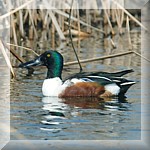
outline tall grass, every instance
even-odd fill
[[[93,31],[99,32],[103,36],[110,36],[110,42],[114,48],[117,46],[113,39],[113,35],[125,33],[127,30],[128,36],[128,40],[130,46],[131,42],[130,32],[131,28],[135,27],[135,26],[139,26],[145,30],[147,30],[140,21],[140,18],[137,18],[116,1],[113,0],[111,5],[107,7],[109,4],[107,0],[101,0],[102,8],[105,8],[101,10],[95,10],[92,8],[99,8],[97,0],[94,0],[93,3],[84,3],[88,9],[79,9],[79,5],[80,5],[79,1],[74,1],[73,5],[72,12],[70,19],[71,19],[71,24],[69,25],[69,11],[71,7],[70,1],[52,1],[51,5],[48,0],[43,0],[43,5],[45,9],[43,9],[42,5],[36,9],[30,9],[30,6],[36,5],[36,0],[29,0],[31,1],[26,1],[21,5],[16,8],[11,10],[11,11],[0,16],[0,20],[4,20],[10,18],[10,26],[11,24],[10,33],[10,37],[13,42],[12,44],[8,43],[6,44],[14,47],[11,47],[15,49],[19,48],[20,40],[28,39],[33,40],[39,40],[43,38],[42,40],[46,40],[51,39],[51,47],[55,49],[55,41],[59,40],[63,41],[67,41],[69,34],[68,26],[70,25],[71,32],[74,37],[83,37],[92,36]],[[53,2],[56,5],[63,6],[62,9],[56,9],[53,7],[51,7],[53,9],[49,9],[52,4]],[[12,2],[6,0],[5,3],[10,8],[11,8]],[[39,52],[34,52],[34,50],[32,50],[37,56]],[[41,37],[41,31],[44,36]],[[111,9],[111,6],[114,8],[116,9]],[[134,26],[131,26],[133,24],[134,22]],[[132,46],[129,47],[132,49]],[[24,49],[26,48],[21,47]]]
[[[59,40],[66,40],[68,33],[68,19],[69,17],[68,10],[45,10],[41,9],[33,10],[23,9],[11,14],[11,28],[10,33],[11,31],[11,36],[14,40],[15,44],[19,44],[16,37],[17,36],[21,37],[19,38],[40,39],[41,35],[39,34],[38,36],[38,31],[43,30],[45,30],[45,34],[47,35],[47,38],[54,37],[54,35],[58,35]],[[106,35],[112,34],[113,35],[119,33],[121,34],[126,32],[122,30],[123,26],[123,24],[128,20],[124,19],[128,17],[131,22],[135,22],[139,24],[137,24],[145,29],[145,28],[137,19],[131,20],[135,17],[125,14],[122,9],[119,9],[113,10],[113,13],[108,13],[108,10],[104,9],[101,13],[97,14],[94,10],[81,10],[75,10],[74,8],[73,12],[77,12],[75,17],[72,14],[71,18],[72,22],[71,26],[72,34],[75,36],[90,36],[88,35],[92,33],[92,30],[95,30],[100,33]],[[94,17],[95,16],[96,16],[93,23],[93,19],[89,19]],[[102,28],[100,24],[105,24]],[[112,23],[112,19],[113,17],[113,21]],[[104,29],[107,28],[107,30]],[[99,22],[100,19],[100,23]]]
[[[49,4],[47,1],[43,1],[47,9],[22,9],[22,7],[19,8],[5,15],[1,16],[0,17],[1,18],[3,18],[9,15],[11,16],[11,38],[15,38],[14,39],[16,45],[18,43],[16,37],[16,35],[20,36],[20,38],[24,38],[28,37],[31,39],[38,39],[40,38],[38,34],[37,34],[39,30],[45,30],[47,35],[52,37],[53,37],[53,34],[57,34],[61,41],[62,40],[66,40],[68,27],[68,24],[67,24],[69,16],[69,9],[64,9],[60,10],[54,9],[49,10]],[[77,1],[76,1],[71,18],[72,22],[72,33],[77,36],[82,36],[87,35],[93,31],[91,30],[96,30],[96,31],[106,35],[111,34],[123,33],[125,31],[122,31],[123,23],[127,21],[126,18],[128,17],[130,21],[136,22],[136,24],[140,26],[145,29],[146,29],[140,22],[139,20],[134,17],[131,13],[126,10],[119,4],[115,1],[114,2],[115,5],[117,5],[117,8],[112,10],[110,9],[103,9],[102,11],[97,13],[96,11],[90,9],[82,10],[77,9],[78,7]],[[107,27],[110,32],[107,33],[103,28],[99,26],[98,21],[100,20],[101,24],[102,23]],[[103,8],[105,8],[107,4],[106,1],[102,0],[102,4]],[[117,30],[113,28],[118,25]],[[52,30],[51,35],[50,34],[50,30],[51,32]],[[93,19],[94,17],[94,21],[93,23]]]

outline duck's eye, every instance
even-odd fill
[[[47,57],[50,57],[52,55],[48,54],[47,53]]]

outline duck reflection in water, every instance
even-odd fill
[[[41,121],[42,125],[40,129],[43,130],[50,131],[54,133],[57,133],[63,130],[64,126],[69,126],[72,124],[80,124],[85,121],[86,121],[86,116],[96,116],[98,115],[99,117],[105,115],[109,115],[113,114],[114,111],[119,112],[120,110],[123,111],[128,111],[128,108],[126,104],[128,104],[125,98],[123,99],[121,99],[121,101],[115,98],[107,98],[101,99],[103,98],[89,97],[81,97],[63,98],[63,99],[56,97],[44,97],[42,98],[44,114],[43,115],[43,120]]]
[[[75,108],[84,109],[94,109],[105,110],[110,109],[110,108],[114,110],[115,109],[122,110],[120,109],[125,108],[124,110],[128,110],[128,107],[125,107],[124,104],[124,103],[128,104],[128,103],[125,97],[118,98],[118,97],[97,98],[98,97],[70,97],[66,98],[50,97],[43,97],[42,100],[43,104],[44,102],[43,109],[45,110],[49,110],[51,112],[57,112],[64,113],[70,111],[68,110],[73,111],[71,110]]]

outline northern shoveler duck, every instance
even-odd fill
[[[19,67],[26,68],[33,66],[37,66],[42,65],[47,67],[47,78],[44,80],[42,88],[42,92],[44,96],[48,96],[67,97],[73,97],[77,96],[88,97],[107,97],[123,95],[125,94],[131,85],[135,84],[135,82],[121,77],[122,76],[128,73],[133,72],[133,70],[126,70],[119,72],[112,73],[102,72],[83,72],[75,74],[69,77],[65,80],[62,80],[61,73],[62,75],[63,65],[63,58],[61,54],[59,52],[51,50],[48,50],[35,59],[31,61],[24,63],[20,64]]]

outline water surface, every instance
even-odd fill
[[[46,68],[36,68],[34,74],[30,76],[27,75],[27,70],[23,69],[16,69],[17,78],[11,80],[11,139],[16,140],[24,139],[31,140],[107,140],[137,140],[141,139],[141,86],[140,82],[141,74],[140,57],[135,55],[129,55],[125,56],[83,64],[84,70],[88,71],[95,70],[111,72],[132,68],[135,72],[124,76],[137,82],[136,84],[132,86],[126,94],[127,98],[109,98],[105,99],[89,98],[74,98],[62,99],[55,97],[43,97],[41,90],[42,83],[46,75]],[[123,41],[116,49],[112,49],[107,45],[105,45],[103,39],[102,41],[97,34],[95,39],[92,37],[85,39],[80,42],[80,47],[78,51],[79,56],[83,59],[103,56],[129,50],[125,43]],[[71,47],[62,43],[64,48],[57,47],[58,51],[62,53],[66,62],[75,60],[75,57],[71,48]],[[132,48],[138,52],[140,52],[140,36],[139,32],[133,32],[131,36],[135,37],[132,39],[135,47]],[[79,71],[78,66],[64,66],[63,77],[65,77],[70,74]],[[27,60],[34,58],[30,54]],[[73,43],[77,46],[77,43]],[[16,65],[19,65],[17,61]]]

